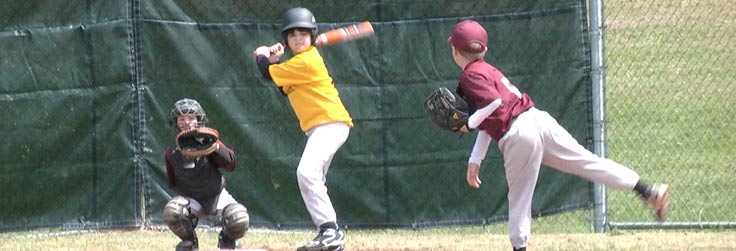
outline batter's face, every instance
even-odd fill
[[[295,29],[287,35],[287,39],[289,47],[295,54],[302,52],[308,49],[311,45],[311,32],[306,30]]]
[[[198,125],[197,116],[193,115],[182,115],[177,117],[177,125],[180,130],[183,131],[194,129],[196,129]]]

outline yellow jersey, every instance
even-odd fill
[[[336,89],[332,78],[329,74],[322,58],[315,46],[311,46],[309,49],[295,55],[282,63],[270,65],[268,70],[275,84],[280,87],[287,96],[294,112],[300,124],[301,130],[305,132],[318,125],[333,122],[343,122],[347,124],[352,128],[353,124],[352,119],[342,102]]]

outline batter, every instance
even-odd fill
[[[313,222],[319,231],[316,237],[296,250],[301,251],[343,251],[345,243],[345,234],[338,224],[336,212],[329,197],[326,179],[331,162],[337,151],[345,142],[353,125],[352,118],[343,104],[322,58],[314,44],[317,28],[314,16],[307,8],[296,7],[287,11],[283,18],[282,37],[287,46],[280,43],[269,46],[261,46],[256,49],[257,63],[263,77],[273,81],[287,97],[302,129],[308,138],[296,171],[298,183],[302,198]],[[293,56],[280,63],[286,48],[293,52]]]

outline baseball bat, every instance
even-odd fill
[[[325,46],[354,40],[371,36],[375,33],[371,23],[368,21],[364,21],[359,23],[349,25],[327,31],[318,35],[315,40],[315,46]],[[253,51],[254,58],[256,55],[255,51]]]
[[[327,31],[318,35],[315,42],[315,46],[321,46],[334,44],[342,42],[350,41],[371,36],[374,34],[374,29],[369,21],[364,21],[359,23],[350,25]]]

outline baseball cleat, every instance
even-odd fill
[[[218,249],[225,250],[230,250],[235,249],[239,247],[238,243],[234,240],[225,235],[221,230],[218,237]]]
[[[313,240],[301,247],[297,248],[297,251],[340,251],[344,250],[344,246],[345,242],[344,234],[342,230],[332,228],[328,228],[320,231],[319,233]]]
[[[665,221],[668,213],[669,203],[670,194],[668,189],[668,185],[664,184],[657,184],[650,186],[649,190],[650,190],[648,198],[646,199],[646,203],[651,207],[655,217],[657,221],[661,222]]]
[[[195,238],[191,240],[183,240],[177,245],[175,250],[178,251],[197,251],[198,249],[198,240],[195,236]]]

